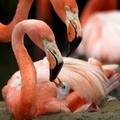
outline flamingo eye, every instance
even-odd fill
[[[63,81],[63,85],[58,87],[57,90],[57,98],[61,100],[63,100],[69,93],[71,88],[69,84],[64,82]]]

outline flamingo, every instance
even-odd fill
[[[95,57],[104,63],[120,63],[120,49],[119,45],[120,39],[119,41],[120,32],[120,28],[119,30],[120,24],[119,20],[120,18],[120,12],[118,11],[111,11],[107,12],[100,12],[95,14],[91,16],[83,28],[83,40],[80,45],[77,49],[76,51],[78,55],[84,54],[87,58],[91,57]]]
[[[29,11],[33,2],[33,0],[19,0],[19,3],[18,3],[15,15],[13,19],[8,25],[3,25],[5,24],[0,23],[0,42],[10,42],[11,41],[11,37],[12,31],[15,25],[19,22],[27,18],[28,16]]]
[[[116,0],[88,0],[88,1],[84,9],[83,10],[81,17],[80,15],[81,25],[84,26],[85,25],[90,16],[98,12],[103,11],[108,11],[117,9],[118,5],[118,1]]]
[[[69,48],[70,49],[67,54],[68,57],[71,53],[72,52],[76,49],[81,41],[82,37],[81,27],[78,15],[78,8],[77,4],[75,0],[55,0],[45,1],[43,0],[39,1],[41,0],[36,0],[37,10],[37,14],[38,18],[40,16],[44,17],[42,18],[49,23],[51,21],[49,21],[52,17],[50,11],[49,12],[50,8],[50,1],[55,11],[59,17],[65,24],[67,28],[67,35],[69,43],[70,43]],[[49,9],[44,9],[43,11],[43,7],[40,6],[47,5],[45,6]],[[49,17],[48,15],[50,15],[50,19]]]
[[[2,89],[2,93],[8,109],[11,113],[15,116],[16,120],[22,120],[24,119],[29,120],[37,116],[50,113],[61,112],[68,112],[72,111],[73,112],[78,110],[83,111],[87,109],[90,104],[94,103],[96,104],[102,100],[112,89],[118,87],[119,83],[120,76],[118,72],[117,74],[115,71],[119,65],[103,65],[98,61],[92,58],[87,61],[78,60],[74,58],[66,57],[63,58],[64,62],[62,69],[61,69],[62,59],[60,54],[55,45],[54,39],[54,35],[50,29],[44,22],[36,20],[24,20],[16,25],[13,31],[12,38],[12,45],[20,70],[13,74],[9,80],[6,86]],[[27,33],[34,43],[40,47],[40,48],[45,50],[47,56],[47,60],[46,57],[42,60],[38,61],[33,64],[23,45],[23,41],[22,41],[24,33]],[[48,68],[50,64],[51,72],[49,72]],[[84,106],[84,105],[88,105],[82,109],[78,109]],[[54,80],[57,82],[50,82],[50,80]],[[41,38],[44,41],[37,41]],[[38,33],[40,30],[41,34]],[[56,78],[57,74],[59,77]],[[57,65],[59,67],[54,67]],[[49,75],[51,76],[49,79]],[[51,73],[54,72],[54,74]],[[44,48],[43,47],[44,44]]]
[[[24,20],[16,25],[13,31],[12,38],[12,45],[13,51],[16,57],[18,65],[20,69],[21,79],[21,85],[20,89],[15,87],[14,86],[11,90],[11,84],[10,86],[10,90],[8,86],[6,86],[3,90],[3,95],[7,103],[8,107],[10,110],[14,115],[16,119],[17,120],[21,120],[25,119],[27,120],[31,118],[35,111],[36,112],[33,107],[37,108],[39,103],[39,96],[36,94],[39,94],[39,90],[42,91],[38,88],[42,88],[42,86],[37,85],[36,72],[36,71],[31,59],[28,54],[24,46],[23,45],[23,39],[25,32],[30,37],[35,44],[43,50],[44,50],[48,59],[50,68],[50,78],[49,78],[51,81],[55,79],[59,72],[63,64],[62,57],[56,45],[54,35],[50,28],[49,29],[48,25],[41,21],[35,20]],[[13,97],[9,99],[9,95],[12,95]],[[51,90],[52,94],[54,94],[56,93]],[[36,100],[37,104],[34,106]],[[7,97],[6,94],[9,94]],[[20,80],[16,81],[19,82],[19,81]],[[15,91],[14,92],[14,93],[11,92]]]

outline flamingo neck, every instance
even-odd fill
[[[12,30],[16,23],[20,22],[22,20],[27,18],[28,16],[29,11],[31,7],[33,0],[19,0],[19,3],[18,3],[15,15],[13,19],[8,25],[3,25],[5,24],[0,23],[0,42],[9,42],[11,38],[11,34]]]
[[[22,20],[27,18],[29,14],[29,12],[33,2],[33,0],[19,0],[18,7],[17,5],[16,13],[12,22],[10,22],[14,24],[21,21]]]
[[[36,73],[35,68],[31,59],[30,56],[29,56],[27,51],[23,44],[24,30],[23,31],[21,26],[21,28],[19,27],[21,29],[16,29],[19,30],[15,32],[14,37],[12,43],[13,50],[17,60],[18,65],[20,69],[21,77],[21,91],[19,105],[17,107],[16,111],[17,115],[15,116],[22,116],[24,118],[32,117],[28,115],[30,115],[31,108],[34,102],[35,98],[36,81]]]

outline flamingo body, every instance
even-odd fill
[[[90,17],[88,21],[83,28],[83,40],[80,46],[78,47],[77,52],[79,54],[84,54],[88,57],[87,58],[91,57],[95,57],[101,61],[105,63],[119,63],[120,61],[120,56],[119,37],[120,31],[119,27],[120,25],[119,18],[120,20],[120,15],[119,11],[112,11],[110,12],[101,12],[97,13]]]
[[[34,63],[37,74],[37,85],[35,93],[35,99],[34,103],[31,108],[30,113],[34,117],[39,115],[51,113],[49,112],[67,112],[72,111],[72,112],[76,111],[79,107],[80,109],[81,107],[80,111],[86,111],[89,106],[93,103],[98,104],[112,89],[117,87],[120,83],[119,84],[119,80],[114,79],[116,80],[109,81],[107,77],[104,73],[102,69],[103,68],[100,68],[98,64],[96,66],[94,60],[92,64],[90,59],[88,63],[84,61],[71,58],[64,58],[64,64],[62,69],[59,75],[60,80],[67,83],[71,86],[73,92],[71,92],[67,95],[65,99],[61,100],[57,98],[57,93],[58,95],[57,88],[54,83],[49,82],[49,74],[48,65],[49,65],[47,60],[45,57],[45,59],[38,61]],[[14,113],[15,112],[15,108],[20,98],[21,86],[22,85],[21,80],[20,72],[18,70],[11,78],[8,82],[8,83],[3,89],[3,95],[8,107],[10,112]],[[87,106],[85,108],[81,108],[83,106]],[[109,67],[106,68],[109,70]],[[113,86],[111,84],[112,82]],[[13,103],[14,100],[14,105]]]

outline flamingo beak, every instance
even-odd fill
[[[61,54],[55,42],[53,41],[54,42],[50,42],[46,41],[48,42],[43,42],[45,43],[45,47],[48,61],[49,61],[49,65],[50,69],[49,72],[50,70],[50,76],[49,80],[52,82],[55,80],[59,73],[63,65],[63,59]]]
[[[76,12],[72,12],[67,6],[66,11],[66,18],[67,32],[69,44],[68,47],[68,51],[67,56],[69,56],[72,52],[76,51],[75,50],[79,45],[82,39],[81,35],[82,37],[82,34],[81,27],[78,15],[78,14],[77,10]]]
[[[63,61],[59,62],[57,61],[59,61],[57,57],[54,56],[54,53],[53,55],[56,61],[56,63],[55,67],[50,69],[50,81],[54,81],[58,75],[63,65]]]
[[[77,37],[75,33],[75,37],[72,42],[69,42],[68,47],[68,52],[66,56],[68,57],[69,56],[74,52],[79,45],[82,39],[81,36],[79,36]]]

